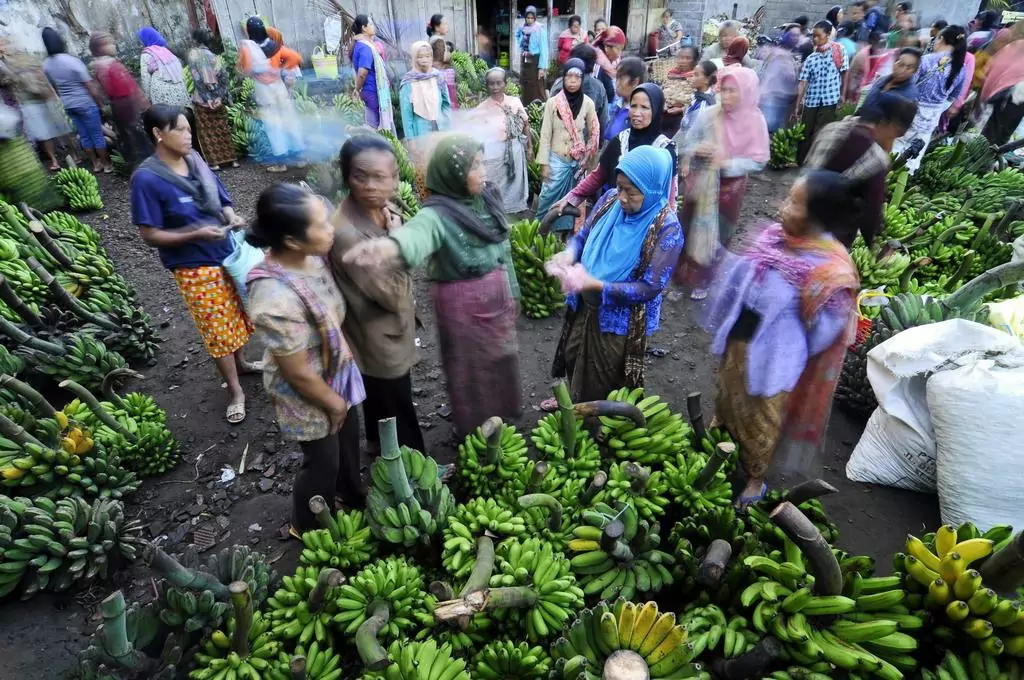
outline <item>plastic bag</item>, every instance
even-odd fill
[[[231,277],[244,303],[247,303],[246,279],[250,271],[265,258],[262,250],[251,245],[245,241],[245,231],[240,229],[232,232],[231,237],[234,242],[234,250],[223,260],[222,265]]]
[[[983,531],[997,524],[1024,525],[1024,505],[1020,501],[1020,480],[1024,472],[1024,458],[1020,455],[1024,442],[1024,430],[1021,426],[1021,415],[1024,411],[1024,357],[1002,357],[972,362],[956,369],[939,373],[928,379],[927,397],[937,441],[937,484],[942,522],[956,526],[965,521],[972,521]]]

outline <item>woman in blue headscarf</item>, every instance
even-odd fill
[[[180,107],[191,107],[192,102],[185,83],[182,62],[166,47],[166,42],[160,33],[152,27],[142,27],[138,34],[143,50],[140,56],[141,89],[151,104],[163,104]]]
[[[617,164],[613,187],[600,199],[584,228],[569,241],[567,248],[546,263],[547,272],[558,277],[569,296],[567,312],[552,371],[554,377],[567,376],[574,402],[604,399],[614,388],[642,386],[647,337],[658,329],[663,291],[669,283],[683,246],[683,234],[669,195],[675,167],[671,153],[662,148],[643,146],[627,152]]]

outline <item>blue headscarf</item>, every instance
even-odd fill
[[[139,38],[144,47],[150,47],[155,46],[162,47],[166,47],[166,42],[162,35],[154,28],[146,26],[139,30],[138,35]]]
[[[649,228],[657,216],[667,206],[674,165],[669,151],[651,146],[643,146],[630,151],[622,157],[617,166],[617,172],[623,173],[645,196],[639,212],[626,215],[617,199],[592,228],[583,250],[581,262],[585,269],[594,277],[604,282],[621,282],[628,279],[640,261],[641,249]]]

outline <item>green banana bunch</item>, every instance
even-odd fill
[[[541,480],[541,491],[555,495],[566,505],[574,502],[579,488],[599,470],[601,462],[600,449],[592,437],[582,418],[571,415],[574,420],[574,451],[572,456],[568,456],[562,439],[562,413],[557,411],[543,416],[531,433],[531,438],[541,457],[549,466],[548,474]],[[533,469],[525,469],[521,475],[528,491]]]
[[[384,452],[370,467],[372,484],[367,497],[367,519],[371,530],[378,539],[408,547],[420,542],[427,543],[442,531],[455,505],[451,492],[440,480],[436,460],[415,450],[402,446],[400,451]]]
[[[278,665],[282,671],[291,670],[290,678],[302,677],[306,680],[340,680],[348,670],[342,666],[342,658],[329,643],[322,646],[316,640],[307,648],[303,645],[298,645],[293,656],[284,652],[280,653]],[[300,658],[303,662],[304,675],[299,676],[295,674],[293,663]]]
[[[483,646],[493,639],[496,624],[486,612],[474,615],[466,622],[460,622],[456,625],[451,625],[447,622],[420,630],[415,639],[420,642],[433,639],[440,645],[450,645],[454,653],[461,657],[470,657]]]
[[[797,150],[799,145],[805,138],[806,131],[804,123],[798,123],[786,128],[780,129],[773,134],[770,141],[770,158],[767,166],[773,169],[782,169],[796,167],[797,163]]]
[[[655,593],[674,581],[670,568],[674,563],[674,557],[658,549],[661,542],[660,526],[656,521],[652,524],[640,519],[635,508],[631,504],[616,503],[614,508],[599,502],[590,510],[585,510],[581,516],[582,524],[574,529],[575,539],[569,542],[568,549],[574,554],[570,563],[586,596],[609,600],[620,596],[630,600],[637,594]],[[614,528],[621,524],[622,530],[621,537],[615,537]]]
[[[886,237],[899,241],[904,241],[917,233],[919,227],[924,220],[919,210],[912,207],[901,208],[887,203],[883,211],[884,233]]]
[[[598,495],[598,500],[606,500],[605,496],[619,502],[633,504],[640,517],[649,521],[655,521],[663,515],[670,502],[667,496],[668,484],[661,471],[652,472],[647,468],[630,461],[612,464],[609,469],[608,481],[604,492]]]
[[[416,170],[410,159],[408,152],[402,143],[389,131],[380,129],[379,133],[387,139],[391,145],[396,157],[398,165],[400,181],[405,182],[416,188]]]
[[[523,536],[527,532],[524,518],[490,498],[478,497],[458,506],[449,518],[448,525],[443,534],[442,564],[451,575],[458,579],[465,578],[472,570],[476,548],[476,540],[486,532],[494,535],[496,544],[500,546],[500,541]]]
[[[49,294],[44,285],[22,259],[11,259],[9,260],[0,260],[0,273],[12,287],[18,296],[30,310],[38,314],[42,306],[49,303]],[[16,324],[21,324],[25,321],[12,309],[5,303],[0,303],[0,316]]]
[[[326,521],[320,521],[325,528],[303,532],[302,539],[304,548],[300,554],[300,563],[315,567],[333,567],[341,569],[362,566],[377,554],[377,545],[373,540],[364,512],[359,510],[339,511],[332,517],[328,511]]]
[[[87,647],[79,654],[79,676],[84,680],[110,680],[132,674],[131,666],[144,666],[147,680],[175,680],[180,677],[178,673],[178,664],[182,662],[183,650],[178,642],[168,638],[158,658],[147,657],[145,650],[151,649],[158,636],[162,634],[161,622],[156,612],[158,603],[150,602],[144,605],[137,603],[127,606],[122,591],[116,591],[104,600],[104,611],[110,618],[105,617],[92,634]]]
[[[119,302],[115,301],[107,292],[98,288],[91,288],[93,297],[101,294],[111,300],[112,305],[101,312],[107,321],[116,325],[116,330],[110,330],[91,323],[83,327],[98,337],[111,349],[133,363],[150,364],[154,362],[159,343],[163,340],[158,336],[149,316],[143,309],[124,301],[130,293],[118,296]]]
[[[60,211],[53,211],[42,215],[42,220],[46,227],[55,234],[57,240],[85,253],[105,253],[100,244],[100,234],[90,226],[81,222],[76,216]]]
[[[771,491],[758,503],[748,506],[745,519],[746,524],[765,545],[777,548],[782,548],[787,538],[781,529],[769,519],[769,513],[781,502],[786,498],[786,490],[776,490]],[[833,544],[839,539],[839,530],[836,524],[829,518],[819,499],[811,499],[800,504],[798,508],[815,526],[828,543]]]
[[[420,202],[413,186],[410,182],[400,181],[395,201],[401,210],[404,222],[409,220],[416,216],[420,209]]]
[[[668,488],[667,493],[684,511],[693,514],[701,514],[732,504],[732,490],[727,478],[727,470],[735,465],[736,452],[722,464],[715,455],[711,457],[695,452],[688,455],[681,453],[676,454],[675,459],[666,461],[664,469],[664,477]],[[712,471],[716,466],[721,466],[711,475],[703,474],[706,468]]]
[[[548,494],[528,494],[518,497],[517,502],[522,510],[528,534],[541,539],[550,543],[556,551],[563,552],[573,537],[573,531],[576,518],[574,514],[567,518],[564,511],[564,507],[555,497]]]
[[[538,196],[540,192],[543,182],[541,165],[534,161],[528,161],[527,165],[530,196]],[[536,136],[539,138],[539,131]]]
[[[700,664],[692,663],[696,655],[690,643],[686,626],[678,624],[674,613],[661,613],[654,601],[637,605],[620,597],[611,604],[603,601],[591,609],[584,609],[565,634],[552,645],[552,658],[556,661],[550,676],[553,680],[572,680],[602,677],[606,663],[617,653],[637,656],[647,665],[649,677],[655,680],[671,678],[695,678],[709,680],[711,675],[703,670]]]
[[[85,168],[66,168],[57,172],[53,179],[68,202],[70,209],[77,211],[94,211],[103,209],[103,203],[100,196],[98,183],[95,176]]]
[[[670,459],[673,453],[687,448],[693,430],[680,414],[671,412],[669,404],[656,395],[645,396],[643,388],[621,388],[609,394],[608,399],[634,405],[641,410],[646,420],[646,427],[637,427],[635,423],[624,418],[600,416],[601,432],[609,450],[619,459],[632,461],[647,466],[660,466]]]
[[[525,439],[514,426],[506,424],[496,417],[469,435],[458,447],[458,463],[455,472],[460,489],[469,496],[491,497],[509,502],[523,493],[525,489],[523,478],[529,463]]]
[[[520,288],[521,296],[520,301],[524,312],[528,317],[538,319],[548,318],[565,306],[565,299],[559,280],[545,272],[544,264],[564,247],[557,234],[551,233],[543,235],[539,232],[540,220],[521,220],[511,226],[509,237],[513,263]]]
[[[63,339],[64,354],[57,354],[23,345],[18,347],[17,353],[26,359],[33,371],[56,380],[71,379],[91,390],[97,391],[101,388],[104,377],[112,371],[127,366],[122,356],[110,350],[98,339],[88,333],[78,333]]]
[[[444,644],[438,645],[435,640],[420,642],[400,641],[396,640],[389,646],[387,653],[389,664],[383,671],[367,673],[364,677],[387,680],[470,680],[466,661],[455,656],[450,645]]]
[[[381,628],[380,635],[395,638],[412,633],[416,628],[433,626],[432,610],[434,597],[425,592],[422,574],[414,564],[402,558],[388,557],[367,565],[347,582],[338,588],[336,603],[339,612],[334,617],[333,622],[344,635],[352,635],[370,617],[375,605],[385,604],[389,611],[389,621]]]
[[[748,621],[745,617],[738,615],[728,619],[722,609],[712,603],[700,607],[694,602],[679,616],[679,623],[687,629],[689,642],[692,646],[694,658],[706,652],[711,652],[729,660],[741,655],[750,649],[761,639],[762,635],[750,628]]]
[[[505,94],[517,98],[521,96],[521,89],[518,83],[514,82],[516,81],[509,80],[506,85]]]
[[[338,570],[331,568],[307,567],[299,566],[294,575],[282,577],[282,586],[267,601],[266,619],[271,623],[271,631],[275,638],[282,640],[296,640],[301,647],[317,642],[325,648],[330,648],[333,639],[334,617],[341,611],[337,605],[338,589],[344,579]]]
[[[230,611],[230,603],[216,601],[213,591],[206,589],[197,594],[192,591],[169,586],[163,594],[162,601],[163,607],[159,613],[161,622],[173,630],[188,633],[199,631],[209,632],[223,625],[225,617]]]
[[[456,82],[466,84],[470,89],[483,91],[483,74],[477,72],[475,61],[473,56],[465,52],[454,50],[451,55],[451,63],[456,73]]]
[[[526,107],[529,121],[529,125],[535,139],[539,139],[543,121],[544,111],[544,104],[538,101],[536,102],[528,102]]]
[[[270,620],[257,610],[252,614],[251,627],[245,639],[247,649],[244,654],[234,650],[232,644],[234,631],[238,622],[238,616],[229,619],[226,633],[222,630],[215,630],[194,657],[197,667],[189,673],[189,680],[212,680],[222,678],[247,678],[265,680],[287,680],[286,669],[281,668],[279,660],[282,644],[272,635]]]
[[[673,527],[668,544],[675,546],[673,553],[675,560],[673,575],[676,583],[684,593],[704,592],[710,602],[729,603],[737,591],[748,583],[747,573],[742,563],[743,558],[763,551],[764,547],[758,538],[756,530],[748,525],[747,517],[739,517],[732,506],[718,507],[700,516],[687,516]],[[730,543],[732,550],[731,557],[717,589],[712,589],[698,582],[700,568],[714,539]]]
[[[539,646],[531,646],[525,642],[516,643],[510,640],[504,639],[491,641],[472,657],[470,676],[482,680],[547,680],[550,669],[551,660],[546,650]]]
[[[516,539],[503,542],[496,551],[497,569],[490,579],[490,588],[510,589],[509,593],[521,593],[529,605],[518,608],[498,608],[489,613],[495,620],[503,622],[520,636],[525,632],[527,640],[535,643],[556,634],[584,605],[584,595],[570,569],[569,560],[545,541],[533,537],[521,541]]]

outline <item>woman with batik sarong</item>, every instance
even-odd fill
[[[208,29],[197,29],[193,34],[194,45],[188,54],[188,62],[194,86],[193,97],[193,108],[197,125],[196,135],[200,151],[213,170],[218,170],[221,165],[230,163],[232,167],[238,168],[237,156],[227,115],[226,103],[228,95],[228,76],[221,58],[212,51],[213,35]]]
[[[517,337],[515,328],[519,290],[511,258],[508,226],[498,189],[487,182],[482,142],[465,135],[452,135],[442,139],[432,153],[426,172],[426,186],[431,194],[416,217],[387,236],[355,245],[342,260],[364,268],[400,262],[411,269],[425,264],[432,288],[442,361],[456,434],[466,436],[492,416],[515,418],[521,413],[521,395]]]
[[[399,93],[399,108],[402,121],[404,137],[410,139],[449,128],[451,105],[447,86],[438,70],[433,67],[433,60],[430,45],[425,41],[416,41],[411,47],[410,53],[413,58],[413,68],[402,77]]]
[[[552,376],[567,378],[574,402],[605,399],[612,390],[625,386],[632,388],[644,385],[644,359],[648,337],[658,329],[663,293],[670,280],[683,246],[683,234],[668,192],[674,175],[674,160],[668,150],[647,145],[628,152],[616,165],[615,187],[601,198],[583,229],[569,240],[566,249],[547,262],[546,271],[560,279],[564,290],[569,291],[568,309],[554,360]]]
[[[481,137],[484,141],[484,150],[487,179],[499,189],[506,213],[513,214],[527,210],[529,192],[527,161],[532,149],[527,112],[519,98],[505,94],[507,76],[503,69],[496,67],[486,72],[485,81],[489,95],[475,110],[475,117],[485,129],[481,130]]]
[[[600,139],[600,127],[593,101],[582,90],[584,64],[581,59],[571,58],[565,65],[562,91],[557,95],[548,99],[545,105],[536,161],[541,167],[543,183],[538,201],[536,215],[541,218],[551,209],[553,205],[571,191],[588,171],[591,160],[596,157]],[[553,224],[556,230],[565,231],[571,228],[573,220],[561,217]]]
[[[765,478],[773,461],[780,470],[806,473],[826,433],[832,399],[847,346],[854,338],[858,273],[845,247],[827,229],[852,208],[849,187],[839,174],[817,169],[795,183],[779,212],[781,222],[768,227],[742,256],[720,248],[702,324],[711,335],[711,350],[720,360],[715,419],[736,439],[747,483],[739,498],[740,506],[761,500],[767,489]]]

